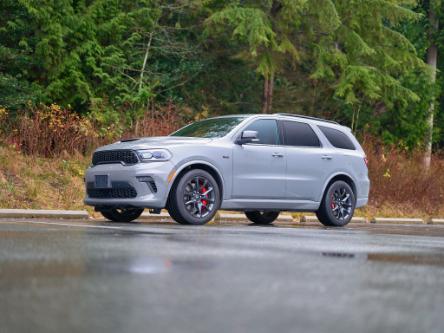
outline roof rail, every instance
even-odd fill
[[[296,114],[286,113],[276,113],[276,115],[288,116],[293,117],[301,118],[313,120],[324,122],[332,123],[335,124],[340,125],[339,123],[335,121],[329,120],[324,119],[310,116]]]

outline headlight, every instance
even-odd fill
[[[162,149],[152,149],[148,150],[138,150],[137,152],[142,162],[161,161],[167,161],[171,158],[171,154],[168,150]]]

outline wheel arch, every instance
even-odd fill
[[[171,192],[174,187],[183,175],[187,172],[191,170],[197,169],[201,169],[206,171],[212,175],[216,181],[219,187],[219,189],[221,200],[223,200],[224,187],[224,183],[223,178],[221,174],[217,168],[212,164],[208,162],[204,161],[194,161],[185,164],[176,170],[176,174],[170,186],[168,191],[167,202],[168,202]]]
[[[349,175],[345,173],[339,173],[334,175],[328,180],[324,186],[322,193],[322,198],[321,196],[320,203],[324,197],[325,193],[331,184],[339,180],[346,182],[352,189],[356,200],[357,200],[357,194],[358,196],[356,184],[352,177]]]

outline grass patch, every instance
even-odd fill
[[[83,179],[84,169],[86,169],[89,163],[89,158],[78,155],[69,160],[65,158],[47,158],[24,155],[10,148],[0,147],[0,208],[25,208],[48,209],[85,209],[83,202],[84,190]]]
[[[85,191],[83,182],[84,172],[90,163],[90,155],[86,157],[80,154],[75,154],[71,156],[64,154],[60,157],[47,158],[30,155],[25,155],[10,147],[0,147],[0,208],[66,209],[86,209],[93,214],[93,208],[84,206],[83,201]],[[366,146],[367,153],[370,160],[369,171],[372,183],[369,205],[356,211],[355,216],[361,216],[369,219],[376,216],[385,217],[444,217],[444,159],[435,156],[431,172],[427,174],[421,173],[421,165],[420,156],[402,154],[396,151],[378,152]],[[293,217],[299,219],[303,213],[293,213]]]

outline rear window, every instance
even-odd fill
[[[282,123],[284,134],[284,139],[285,145],[291,146],[308,147],[320,147],[320,142],[316,134],[313,130],[308,124],[300,122],[292,121],[282,121]]]
[[[351,141],[347,135],[340,131],[329,127],[318,126],[322,132],[327,138],[332,145],[337,148],[344,149],[352,150],[356,150],[356,148],[352,141]]]

